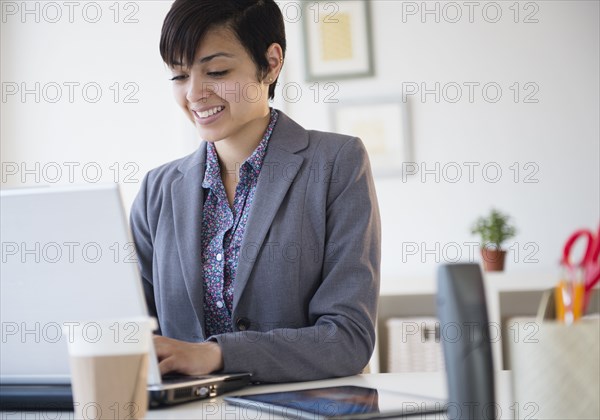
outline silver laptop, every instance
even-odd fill
[[[117,184],[95,186],[39,187],[0,191],[0,230],[2,251],[0,269],[0,316],[1,324],[0,357],[0,400],[4,407],[23,408],[23,404],[36,401],[36,408],[43,408],[45,401],[55,402],[61,399],[70,403],[70,377],[66,342],[61,333],[63,323],[97,319],[143,316],[148,314],[133,244]],[[156,357],[152,353],[148,377],[151,405],[164,405],[210,397],[247,385],[251,376],[247,373],[190,377],[161,378]]]

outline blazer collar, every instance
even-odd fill
[[[206,161],[206,142],[202,141],[198,149],[194,152],[186,157],[182,159],[178,166],[178,170],[185,175],[188,175],[188,173],[191,169],[196,168],[200,165],[202,166],[202,170],[205,165]],[[193,170],[192,174],[194,175],[197,173]],[[202,178],[204,177],[204,172],[201,173]],[[200,186],[202,183],[201,179]]]
[[[269,146],[269,148],[273,147],[289,153],[296,153],[308,147],[308,132],[298,124],[281,111],[278,111],[279,115],[278,121],[273,131]]]

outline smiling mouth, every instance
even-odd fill
[[[217,106],[210,109],[203,111],[193,111],[194,115],[198,118],[202,119],[210,117],[224,110],[225,106]]]

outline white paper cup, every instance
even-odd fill
[[[67,342],[70,359],[71,375],[74,402],[75,418],[88,420],[117,419],[141,419],[145,417],[148,405],[147,384],[148,359],[152,338],[152,331],[158,327],[155,318],[140,317],[132,318],[110,319],[63,323],[63,333]]]

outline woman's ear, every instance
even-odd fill
[[[272,43],[267,50],[266,56],[269,67],[266,75],[265,76],[267,83],[271,83],[279,77],[283,63],[283,51],[281,47],[278,43]]]

